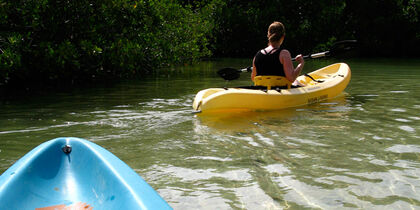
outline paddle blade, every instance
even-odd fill
[[[310,59],[320,58],[328,56],[337,56],[344,53],[355,49],[358,47],[358,43],[357,40],[342,40],[344,41],[340,41],[333,44],[329,51],[322,52],[308,55],[303,56],[304,59],[312,58]],[[295,58],[292,58],[292,61],[295,61]]]
[[[339,54],[342,53],[356,49],[358,47],[358,43],[357,40],[345,40],[334,43],[334,44],[331,48],[328,54],[330,56],[334,56]]]
[[[224,68],[217,71],[217,74],[224,79],[229,81],[232,80],[238,79],[240,76],[240,71],[236,69],[232,68]]]

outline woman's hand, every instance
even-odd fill
[[[295,62],[296,60],[299,64],[304,65],[304,60],[302,55],[300,54],[295,57]]]
[[[295,57],[295,62],[296,60],[299,64],[296,66],[295,71],[295,76],[296,74],[295,80],[297,76],[300,75],[301,72],[304,66],[304,59],[302,55],[300,54]]]

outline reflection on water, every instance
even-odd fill
[[[176,209],[270,209],[299,208],[343,209],[347,208],[370,209],[420,209],[420,91],[420,62],[392,61],[349,61],[353,78],[345,93],[339,97],[321,103],[278,111],[233,113],[214,115],[193,114],[191,105],[195,93],[204,88],[212,87],[248,85],[249,80],[246,74],[239,80],[227,84],[218,78],[214,71],[220,67],[229,66],[239,67],[247,65],[246,61],[210,62],[183,68],[164,77],[149,78],[144,81],[125,83],[115,87],[78,91],[31,98],[24,101],[10,101],[0,105],[0,168],[3,172],[16,160],[41,142],[61,136],[77,136],[93,141],[111,151],[134,169],[149,183]],[[324,66],[332,61],[322,60],[318,62],[307,62],[307,69]],[[199,72],[194,74],[187,70]]]
[[[221,114],[211,114],[201,113],[197,115],[198,122],[196,122],[196,126],[200,127],[202,125],[221,130],[236,132],[241,130],[246,131],[254,127],[266,127],[272,125],[278,127],[279,123],[283,125],[280,127],[288,128],[295,120],[307,118],[316,115],[321,114],[320,116],[328,118],[343,117],[350,109],[346,103],[345,92],[336,98],[313,105],[301,106],[301,107],[270,111],[254,111],[232,112],[228,112]],[[202,129],[200,128],[196,130]]]

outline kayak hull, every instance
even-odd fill
[[[78,209],[172,209],[152,187],[147,184],[141,177],[122,161],[105,149],[91,142],[77,138],[57,138],[40,145],[28,153],[3,173],[0,179],[0,209]]]
[[[265,89],[261,90],[241,88],[210,88],[198,92],[193,103],[193,107],[196,111],[207,112],[223,112],[238,111],[261,110],[273,110],[299,106],[310,104],[336,97],[347,87],[351,77],[351,72],[349,66],[344,63],[338,63],[320,69],[308,74],[316,81],[307,76],[301,75],[297,79],[304,87],[276,90],[273,89],[269,90]]]

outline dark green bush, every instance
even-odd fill
[[[0,0],[0,86],[11,84],[29,86],[43,83],[60,84],[68,84],[88,82],[96,80],[122,78],[149,72],[164,66],[194,61],[212,54],[221,57],[252,57],[256,51],[266,45],[266,31],[269,24],[276,20],[281,21],[286,25],[286,40],[284,45],[294,55],[326,50],[337,40],[356,39],[361,43],[361,50],[364,55],[379,56],[419,56],[420,34],[419,8],[420,2],[415,0],[382,0],[360,1],[347,0],[343,1],[327,0],[312,1],[302,0],[289,1],[279,0],[254,1],[248,0],[124,0]]]
[[[212,54],[207,47],[210,34],[214,25],[210,17],[205,18],[200,14],[201,10],[207,12],[215,7],[209,4],[202,7],[200,11],[196,11],[187,5],[183,6],[170,0],[152,0],[146,1],[114,0],[1,0],[0,21],[1,26],[0,37],[1,60],[0,79],[0,84],[13,83],[19,84],[28,82],[33,83],[79,83],[98,79],[127,77],[172,64],[188,62]]]
[[[216,24],[219,28],[215,33],[216,38],[214,54],[221,57],[229,56],[252,57],[256,51],[263,47],[267,42],[266,38],[267,28],[272,21],[282,21],[286,27],[286,38],[284,46],[290,50],[292,54],[316,52],[327,49],[335,41],[347,39],[358,39],[361,45],[361,51],[364,56],[419,56],[420,38],[420,1],[412,0],[375,0],[363,1],[347,0],[343,1],[327,0],[310,1],[306,0],[289,1],[285,0],[244,1],[240,0],[228,0],[220,15],[216,16]]]

